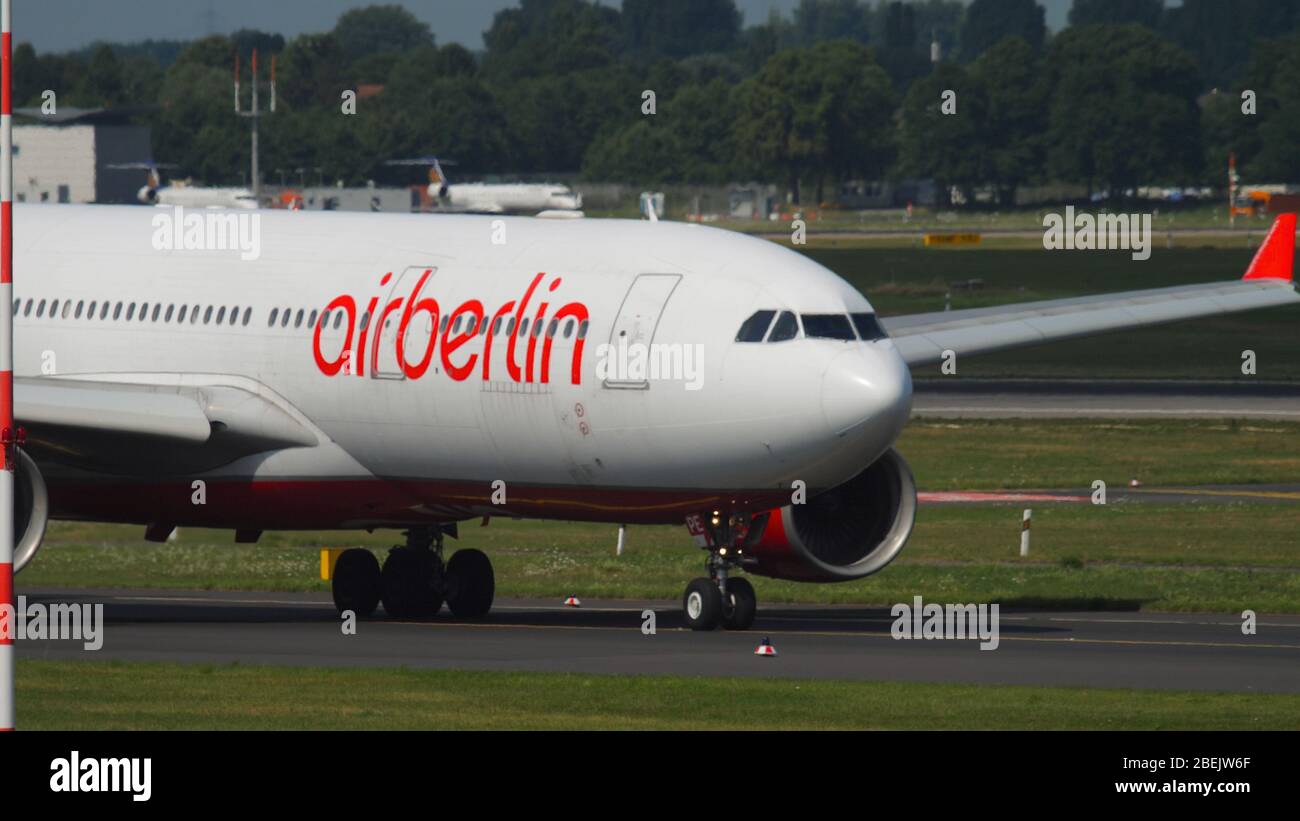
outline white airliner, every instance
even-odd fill
[[[460,521],[501,516],[606,522],[686,524],[706,553],[707,574],[691,582],[682,601],[691,628],[746,628],[755,616],[755,591],[737,571],[805,581],[849,581],[879,571],[898,555],[912,530],[916,496],[912,475],[892,445],[909,417],[912,365],[1086,334],[1300,302],[1291,278],[1296,216],[1281,216],[1243,280],[878,320],[868,300],[834,273],[795,251],[741,234],[675,222],[504,219],[505,237],[487,217],[260,211],[261,256],[243,262],[238,251],[154,251],[152,210],[123,207],[18,205],[15,219],[16,409],[26,433],[19,468],[18,567],[37,553],[48,518],[142,524],[149,539],[162,540],[177,526],[230,528],[241,542],[273,529],[403,528],[407,540],[380,565],[369,551],[349,550],[339,560],[333,584],[336,605],[363,614],[430,615],[445,601],[457,617],[481,617],[491,608],[495,577],[485,554],[464,548],[443,562],[443,542]],[[700,345],[703,379],[699,389],[633,372],[598,375],[601,343],[672,351]],[[808,501],[791,504],[800,485]]]
[[[106,167],[117,169],[140,169],[149,171],[146,182],[137,193],[137,198],[141,203],[166,207],[180,206],[186,208],[223,208],[254,209],[258,207],[257,199],[251,189],[240,187],[209,187],[175,183],[163,186],[159,170],[161,166],[148,162],[110,164]]]
[[[421,157],[412,159],[388,161],[387,165],[412,165],[427,166],[429,170],[428,196],[445,212],[492,214],[526,214],[554,218],[583,218],[581,195],[573,192],[567,185],[544,183],[451,183],[442,167],[444,161],[434,157]]]

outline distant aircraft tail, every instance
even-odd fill
[[[1293,281],[1293,274],[1297,217],[1296,213],[1285,213],[1278,216],[1264,242],[1259,249],[1245,275],[1243,280],[1275,279]]]

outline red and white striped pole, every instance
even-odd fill
[[[12,451],[15,427],[13,404],[12,264],[13,260],[12,201],[12,93],[11,0],[0,0],[0,427],[4,441],[0,445],[0,605],[8,616],[8,635],[0,635],[0,731],[14,730],[15,724],[15,670],[14,645],[16,625],[13,567],[15,455]]]

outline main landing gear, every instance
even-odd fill
[[[707,577],[696,578],[688,584],[683,597],[683,612],[686,623],[693,630],[712,630],[720,625],[730,630],[745,630],[751,627],[756,615],[756,594],[751,584],[743,577],[732,577],[731,572],[742,568],[745,560],[744,549],[751,528],[746,518],[738,514],[726,520],[716,512],[703,517],[709,553],[706,563]]]
[[[333,599],[339,611],[351,610],[361,617],[372,616],[381,600],[390,617],[405,619],[427,618],[436,615],[445,600],[453,615],[462,618],[481,618],[489,612],[494,597],[495,585],[493,568],[488,557],[479,550],[465,549],[456,552],[447,563],[443,563],[443,530],[432,527],[416,527],[405,532],[406,544],[391,548],[382,568],[370,550],[348,549],[337,560],[333,578]]]

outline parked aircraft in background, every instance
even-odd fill
[[[565,185],[544,183],[449,183],[442,166],[451,162],[431,156],[389,161],[387,165],[414,165],[428,168],[429,182],[426,193],[440,210],[450,212],[500,214],[528,214],[556,218],[581,218],[582,197]]]
[[[159,169],[166,167],[151,162],[114,163],[106,167],[117,169],[139,169],[148,171],[146,183],[137,193],[137,198],[144,204],[163,206],[180,206],[188,208],[229,208],[254,209],[258,207],[257,199],[250,189],[241,187],[208,187],[177,183],[163,186]]]

